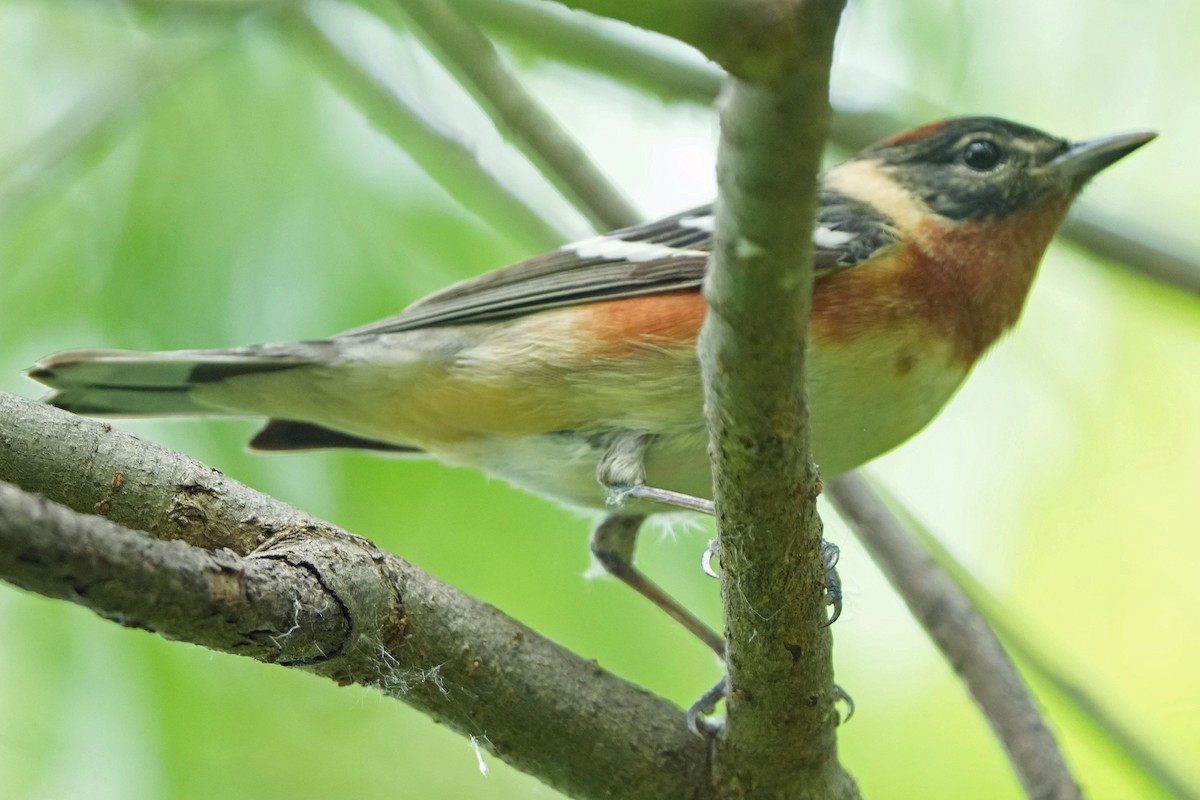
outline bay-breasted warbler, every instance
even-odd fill
[[[645,582],[628,563],[640,516],[663,508],[640,499],[612,507],[612,485],[633,482],[701,498],[712,497],[696,340],[707,307],[700,291],[711,246],[713,209],[704,207],[582,241],[446,288],[387,319],[320,341],[224,349],[147,353],[111,350],[77,350],[45,358],[28,374],[55,389],[47,401],[69,410],[96,415],[228,414],[265,416],[271,419],[250,445],[263,450],[351,447],[430,455],[453,464],[470,465],[562,502],[607,511],[611,521],[594,546],[606,566],[630,583]],[[823,173],[815,231],[815,281],[809,333],[808,386],[814,458],[826,478],[845,472],[897,446],[931,422],[986,350],[1017,321],[1044,250],[1078,192],[1098,172],[1155,137],[1141,131],[1074,143],[1008,121],[979,117],[936,122],[887,138]]]

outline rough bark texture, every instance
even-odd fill
[[[502,759],[576,797],[699,798],[711,796],[707,747],[687,730],[680,710],[560,647],[489,606],[442,583],[366,541],[255,492],[186,457],[98,423],[6,394],[0,394],[0,479],[23,487],[0,486],[0,578],[48,595],[79,602],[116,621],[208,647],[308,670],[344,683],[372,685],[481,742]]]
[[[811,455],[804,363],[812,282],[811,233],[817,205],[817,176],[829,117],[828,80],[833,41],[842,8],[838,0],[778,5],[790,14],[780,29],[792,38],[768,40],[777,58],[764,58],[756,40],[722,62],[733,74],[721,103],[722,138],[718,158],[720,197],[715,255],[705,289],[710,308],[700,339],[714,475],[729,663],[728,722],[714,753],[717,781],[725,796],[763,798],[856,797],[854,783],[838,764],[831,636],[825,624],[824,581],[820,552],[822,527],[814,505],[820,486]]]

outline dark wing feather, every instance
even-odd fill
[[[417,448],[355,436],[311,423],[282,419],[270,419],[249,443],[251,449],[262,451],[283,451],[338,448],[371,450],[396,453],[416,454],[422,452]]]
[[[346,332],[343,336],[385,334],[434,326],[502,320],[549,309],[660,292],[698,289],[703,281],[711,240],[713,211],[710,205],[566,246],[456,284],[414,303],[398,315]],[[844,268],[860,263],[896,240],[891,221],[866,205],[831,191],[823,191],[818,219],[814,263],[817,270]]]
[[[814,232],[814,269],[818,271],[826,269],[851,267],[869,260],[885,248],[897,243],[898,235],[892,219],[868,204],[835,191],[822,190],[817,222]]]

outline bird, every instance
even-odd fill
[[[592,535],[592,550],[603,567],[657,604],[720,654],[723,640],[634,568],[633,540],[645,516],[679,505],[703,509],[713,496],[696,340],[707,311],[702,288],[713,243],[714,207],[709,205],[573,243],[456,284],[419,300],[394,316],[322,340],[216,349],[171,351],[73,350],[43,358],[26,374],[53,389],[45,401],[76,413],[101,416],[220,415],[268,418],[249,446],[264,451],[353,448],[432,457],[451,464],[471,466],[567,505],[606,513]],[[931,422],[994,343],[1017,322],[1047,246],[1080,191],[1093,176],[1156,137],[1152,131],[1137,131],[1074,142],[1001,118],[978,116],[933,121],[874,143],[820,175],[818,211],[813,226],[813,285],[806,362],[813,457],[825,479],[848,471],[900,445]]]

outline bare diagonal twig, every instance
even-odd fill
[[[456,6],[498,39],[519,45],[525,52],[609,76],[669,101],[687,101],[709,106],[715,100],[723,79],[722,70],[697,58],[688,59],[652,50],[611,34],[589,21],[582,21],[579,17],[545,5],[511,0],[453,0]]]
[[[583,149],[525,89],[504,63],[492,42],[444,0],[374,0],[368,5],[385,19],[395,18],[397,10],[402,10],[430,47],[492,118],[503,135],[511,139],[541,172],[572,204],[601,230],[625,227],[640,222],[640,216],[592,162]]]
[[[382,82],[348,57],[335,40],[315,22],[307,10],[296,9],[281,16],[287,29],[326,77],[380,129],[403,149],[466,208],[473,210],[498,230],[538,250],[557,246],[567,237],[548,223],[522,199],[481,168],[472,151],[433,128]]]
[[[918,547],[858,473],[849,473],[828,482],[826,493],[918,620],[962,679],[1001,742],[1028,797],[1046,800],[1079,800],[1083,796],[1068,769],[1055,740],[1023,682],[985,620],[952,580]]]
[[[880,486],[874,490],[897,515],[906,529],[947,573],[980,611],[1023,668],[1047,684],[1084,718],[1098,734],[1111,744],[1115,752],[1148,780],[1156,784],[1170,796],[1182,800],[1200,800],[1200,790],[1170,764],[1162,743],[1150,743],[1105,699],[1079,681],[1061,658],[1056,658],[1040,647],[1027,632],[1025,626],[944,547],[935,535],[894,496]]]

